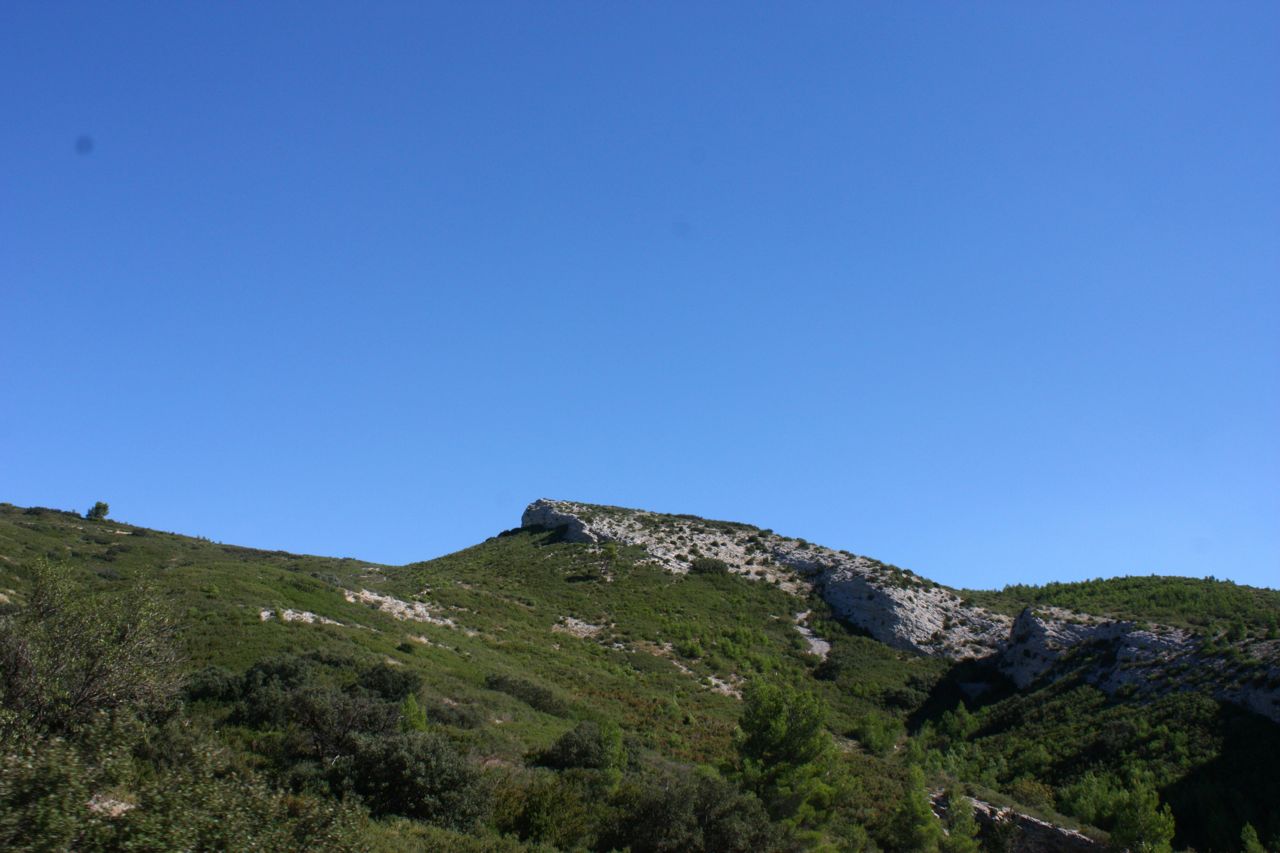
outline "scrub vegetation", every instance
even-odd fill
[[[685,576],[661,570],[638,548],[565,543],[556,530],[516,529],[437,560],[397,567],[236,547],[57,510],[0,505],[0,848],[17,850],[214,849],[410,851],[624,850],[639,851],[948,850],[1009,849],[1010,829],[976,822],[965,795],[1080,828],[1097,839],[1141,849],[1241,850],[1248,830],[1265,845],[1280,839],[1277,725],[1191,690],[1150,701],[1105,696],[1078,677],[1019,693],[990,669],[894,650],[843,626],[817,597],[805,600],[707,561]],[[1094,610],[1195,624],[1200,598],[1166,597],[1125,587]],[[1028,603],[1089,602],[1046,587],[973,594],[1010,609]],[[1247,631],[1267,631],[1269,591],[1248,590]],[[793,617],[805,609],[809,628],[832,645],[825,659],[812,654]],[[947,789],[946,822],[936,817],[929,798]]]

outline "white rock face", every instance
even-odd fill
[[[1025,688],[1059,661],[1066,652],[1084,643],[1114,640],[1123,636],[1133,628],[1131,623],[1109,622],[1058,608],[1041,608],[1034,611],[1028,607],[1015,620],[1008,645],[1000,656],[999,669],[1020,688]]]
[[[314,613],[309,611],[302,611],[291,609],[284,609],[280,614],[282,620],[286,622],[292,622],[296,621],[308,624],[323,624],[339,626],[343,623],[337,621]]]
[[[136,803],[125,801],[99,793],[93,795],[85,804],[86,808],[93,813],[109,818],[118,818],[137,807]]]
[[[1163,626],[1140,627],[1134,622],[1101,619],[1060,608],[1025,609],[1015,622],[1009,642],[999,657],[999,669],[1022,689],[1043,676],[1053,677],[1055,665],[1073,653],[1093,645],[1099,653],[1086,675],[1089,681],[1110,695],[1124,689],[1152,695],[1183,689],[1198,683],[1218,698],[1280,722],[1280,644],[1275,641],[1254,641],[1244,646],[1250,657],[1272,663],[1241,674],[1226,656],[1205,653],[1203,641],[1185,629]]]
[[[567,634],[580,638],[589,638],[594,637],[604,630],[604,626],[590,623],[580,619],[566,616],[561,618],[560,622],[550,628],[554,632]]]
[[[457,629],[457,624],[450,618],[436,615],[439,607],[416,601],[406,601],[365,589],[357,591],[344,590],[343,594],[346,601],[353,603],[357,602],[367,604],[398,619],[421,622]]]
[[[533,527],[540,526],[550,529],[565,526],[564,541],[595,543],[613,538],[604,533],[605,540],[598,538],[601,534],[590,530],[580,517],[572,512],[573,508],[582,506],[563,502],[540,499],[528,505],[522,516],[521,527]]]
[[[654,563],[674,573],[686,573],[697,555],[724,561],[732,572],[771,583],[800,596],[816,590],[841,619],[869,633],[875,639],[901,649],[961,659],[988,656],[1004,646],[1012,619],[964,604],[954,593],[904,570],[866,558],[788,538],[745,525],[635,510],[540,499],[529,505],[522,518],[522,527],[563,528],[566,541],[593,543],[613,542],[645,548]]]
[[[1088,837],[1079,831],[1056,825],[1042,819],[1007,808],[1002,808],[981,800],[965,797],[968,805],[972,808],[975,820],[984,827],[1005,823],[1010,823],[1018,827],[1021,837],[1016,848],[1020,851],[1052,851],[1056,853],[1102,853],[1107,849],[1105,845]],[[943,791],[934,790],[929,793],[934,813],[941,820],[948,816],[950,805]]]
[[[805,640],[809,652],[822,660],[826,660],[831,650],[830,642],[818,636],[807,624],[811,611],[807,610],[794,614],[795,628]]]
[[[924,582],[909,580],[904,585],[895,577],[878,571],[876,562],[859,557],[853,557],[825,567],[815,576],[815,586],[839,618],[866,630],[876,639],[899,648],[960,659],[983,657],[995,652],[1007,638],[1012,620],[1008,617],[963,604],[960,598],[950,591]]]
[[[341,622],[307,611],[303,611],[292,609],[284,609],[277,611],[271,608],[262,608],[259,612],[260,621],[266,622],[275,619],[278,614],[283,622],[300,622],[308,624],[324,624],[342,626]]]

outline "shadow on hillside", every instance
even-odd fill
[[[1016,687],[996,667],[994,657],[958,662],[933,686],[926,699],[907,719],[908,730],[914,733],[927,721],[937,721],[944,713],[954,710],[962,701],[970,711],[998,702],[1017,692]]]
[[[1280,727],[1261,716],[1231,706],[1221,705],[1213,726],[1223,737],[1219,756],[1193,769],[1178,781],[1160,792],[1173,809],[1177,828],[1175,848],[1218,849],[1236,849],[1244,823],[1251,823],[1265,844],[1280,838],[1280,811],[1273,806],[1280,801]]]
[[[566,541],[567,525],[561,525],[554,527],[548,527],[541,525],[533,525],[526,527],[521,527],[505,530],[498,534],[496,538],[504,538],[517,535],[526,534],[534,536],[534,544],[538,546],[545,546],[557,544]]]

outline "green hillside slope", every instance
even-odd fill
[[[1083,681],[1064,680],[1019,694],[990,667],[894,650],[836,622],[823,602],[707,566],[683,576],[653,566],[641,548],[564,542],[555,530],[519,529],[436,560],[399,567],[242,548],[55,511],[0,505],[0,585],[9,659],[0,728],[9,760],[0,775],[0,845],[15,849],[216,848],[232,839],[270,849],[448,850],[585,849],[605,850],[968,849],[960,832],[945,840],[920,786],[958,786],[1064,823],[1095,823],[1125,834],[1121,814],[1148,788],[1174,806],[1179,844],[1233,850],[1247,820],[1267,839],[1280,831],[1268,805],[1277,795],[1275,771],[1256,759],[1236,778],[1222,770],[1249,752],[1280,754],[1276,725],[1191,692],[1150,705],[1104,697]],[[136,602],[157,606],[157,632],[179,660],[177,701],[147,697],[75,705],[56,679],[26,677],[42,659],[59,672],[93,672],[93,648],[111,648],[141,611]],[[134,679],[145,683],[164,665],[140,650]],[[986,828],[982,844],[1002,844],[999,827]],[[46,590],[61,583],[62,605]]]
[[[1275,639],[1280,629],[1280,591],[1238,585],[1229,581],[1153,575],[1100,579],[1070,583],[1052,583],[1041,586],[1010,585],[999,591],[965,591],[964,595],[973,602],[989,609],[1013,615],[1028,606],[1056,606],[1101,616],[1160,623],[1191,628],[1203,633],[1231,632]]]

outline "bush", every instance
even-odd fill
[[[875,712],[869,712],[859,716],[849,734],[858,741],[869,751],[878,755],[887,755],[904,733],[904,726],[897,720]]]
[[[838,797],[842,779],[833,758],[835,749],[830,733],[825,728],[825,705],[813,695],[798,691],[783,683],[756,681],[749,685],[745,693],[735,744],[737,748],[739,778],[744,788],[757,794],[765,804],[771,816],[792,826],[813,828],[827,821]]]
[[[465,729],[475,729],[481,727],[484,723],[486,718],[482,710],[470,705],[451,704],[438,700],[428,700],[424,705],[426,716],[432,722],[442,725]]]
[[[347,753],[353,749],[352,740],[358,736],[386,736],[396,731],[399,725],[401,711],[399,706],[367,695],[351,694],[327,687],[314,686],[292,691],[287,697],[286,717],[298,725],[305,734],[311,753],[320,757],[331,757]]]
[[[241,724],[267,728],[284,726],[289,718],[291,706],[291,692],[310,682],[314,677],[314,663],[293,655],[282,655],[255,664],[242,676],[239,694],[241,698],[231,716],[232,721]]]
[[[422,677],[418,672],[391,666],[385,663],[378,663],[363,672],[359,679],[359,685],[379,695],[387,701],[396,702],[402,701],[405,697],[418,691],[422,684]]]
[[[158,734],[156,729],[101,728],[78,744],[58,738],[12,740],[0,745],[7,760],[0,763],[0,848],[9,851],[89,850],[318,850],[351,851],[361,849],[355,838],[360,816],[352,806],[279,792],[255,775],[228,766],[219,747],[190,732],[179,748],[185,760],[152,764],[129,756]]]
[[[625,782],[615,798],[616,816],[601,840],[600,849],[629,849],[635,853],[748,853],[783,849],[781,833],[772,825],[761,801],[712,773],[699,772],[646,777]]]
[[[91,721],[97,714],[126,707],[145,714],[166,707],[176,695],[179,683],[172,619],[156,597],[141,589],[130,595],[90,594],[72,585],[67,569],[38,562],[34,572],[34,583],[28,607],[0,619],[0,705],[11,713],[11,722],[40,731],[68,732]]]
[[[374,815],[397,814],[438,825],[467,830],[489,809],[488,796],[479,776],[449,740],[441,735],[412,731],[374,737],[361,735],[355,739],[353,754],[335,763],[332,775],[337,789],[355,792]]]
[[[98,501],[86,512],[86,518],[90,520],[100,520],[105,519],[109,512],[109,506],[106,502]]]
[[[1009,786],[1008,793],[1021,803],[1040,809],[1050,808],[1054,805],[1055,799],[1053,788],[1047,784],[1029,776],[1020,776]]]
[[[524,679],[511,676],[493,674],[486,677],[485,684],[489,689],[505,693],[524,702],[534,709],[556,716],[568,716],[569,707],[549,689]]]
[[[1111,842],[1118,847],[1123,847],[1138,853],[1170,853],[1175,832],[1174,818],[1168,805],[1161,805],[1154,787],[1144,781],[1139,781],[1118,800],[1115,822],[1111,832]]]
[[[690,572],[697,574],[725,574],[729,573],[729,565],[724,561],[719,559],[707,557],[697,557],[690,563]]]
[[[558,849],[574,850],[600,847],[593,843],[598,817],[592,814],[592,802],[602,806],[601,797],[592,797],[581,778],[572,778],[549,772],[509,775],[499,789],[493,822],[501,832],[513,834],[525,841],[551,845]]]
[[[185,679],[184,692],[187,698],[194,701],[207,700],[229,702],[239,699],[242,681],[241,677],[224,668],[211,666],[191,674]]]
[[[603,770],[618,769],[624,764],[625,758],[621,731],[616,723],[599,724],[593,721],[584,721],[562,736],[549,748],[539,756],[539,763],[556,769],[579,768]]]

